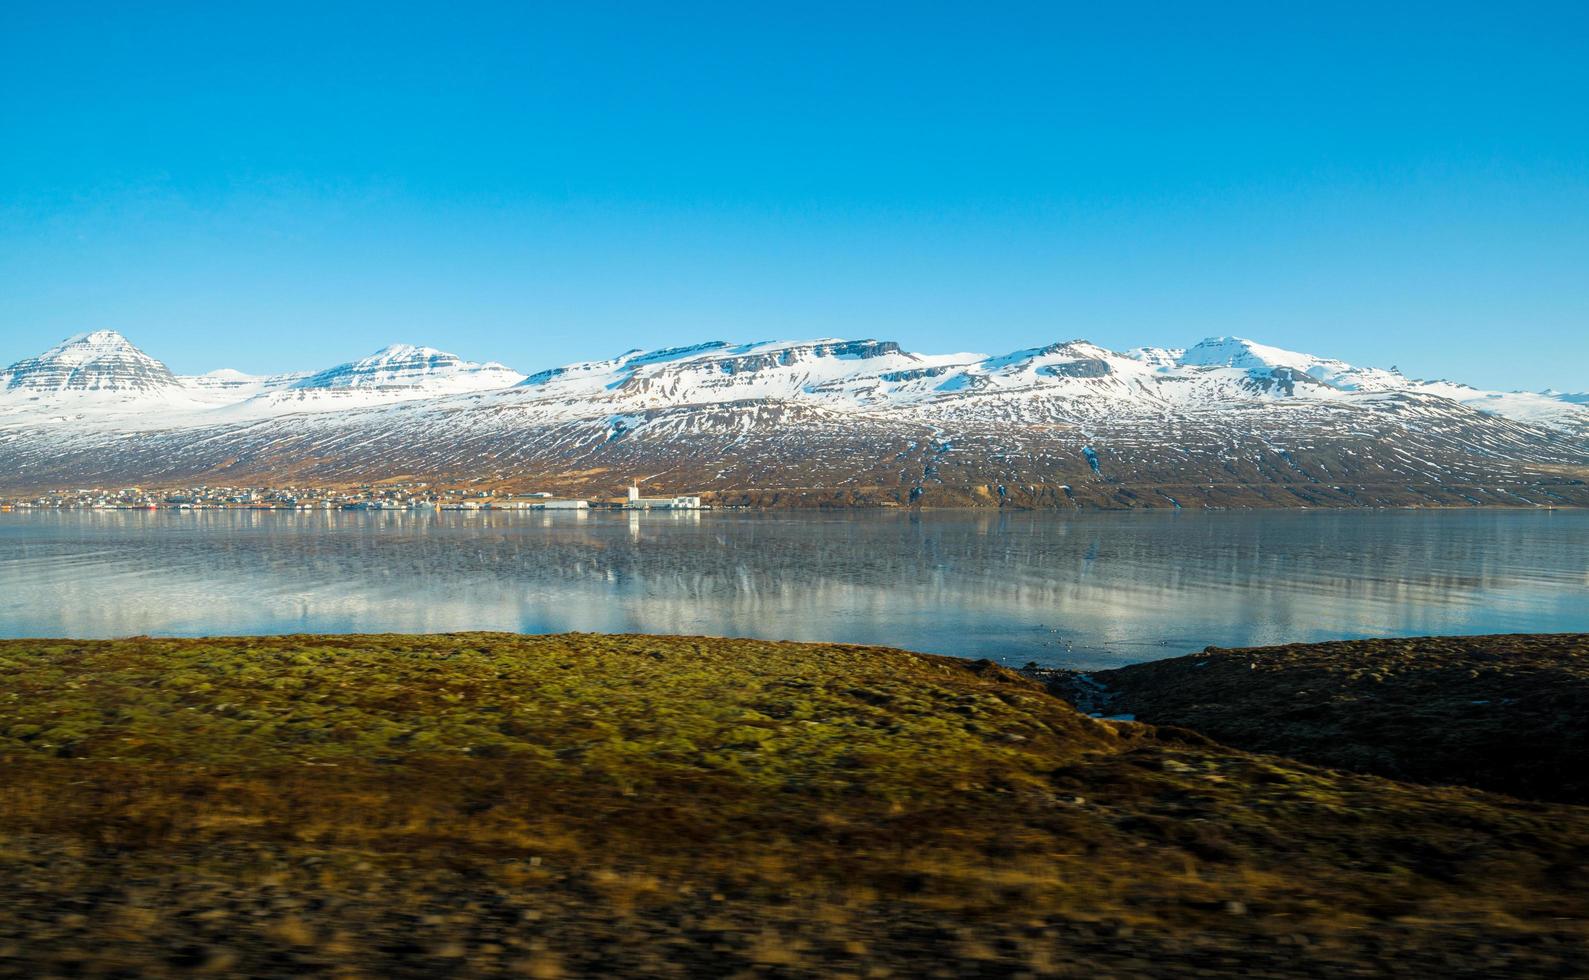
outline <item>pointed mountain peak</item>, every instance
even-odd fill
[[[7,388],[41,391],[114,391],[147,392],[173,387],[179,384],[165,365],[141,351],[118,332],[111,330],[99,330],[75,335],[39,355],[16,362],[6,370]]]
[[[124,335],[115,330],[103,329],[88,332],[78,333],[66,339],[60,346],[88,345],[93,346],[133,346]]]

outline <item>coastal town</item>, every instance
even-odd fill
[[[601,510],[658,511],[697,511],[711,509],[697,494],[646,496],[634,484],[623,497],[584,499],[560,497],[546,491],[510,492],[492,488],[438,485],[422,482],[356,486],[342,489],[261,486],[245,487],[205,485],[158,488],[135,487],[58,489],[32,496],[0,498],[0,512],[35,510],[279,510],[296,511],[307,510],[578,511]]]

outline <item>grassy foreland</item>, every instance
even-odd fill
[[[1456,788],[1416,786],[1225,748],[1187,730],[1091,720],[1028,680],[993,666],[882,649],[691,638],[465,635],[0,642],[0,972],[23,976],[173,973],[370,976],[470,975],[907,976],[1293,974],[1559,975],[1580,969],[1589,946],[1589,810]]]

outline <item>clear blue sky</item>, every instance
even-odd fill
[[[109,326],[186,373],[226,366],[262,371],[326,366],[395,341],[426,343],[526,370],[668,342],[831,335],[889,337],[919,350],[1008,350],[1081,335],[1109,346],[1180,345],[1220,333],[1493,386],[1589,388],[1589,3],[1516,3],[791,4],[583,3],[8,3],[0,6],[0,363],[37,351],[74,332]]]

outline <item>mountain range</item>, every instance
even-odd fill
[[[112,330],[80,335],[0,371],[0,489],[187,483],[339,484],[388,480],[467,481],[581,494],[611,494],[635,478],[657,488],[706,492],[720,502],[765,505],[897,504],[1144,507],[1535,504],[1589,505],[1589,394],[1497,392],[1275,348],[1236,337],[1210,338],[1185,349],[1141,348],[1119,353],[1079,339],[1000,355],[912,353],[889,341],[832,339],[684,345],[522,374],[501,364],[471,362],[433,348],[399,344],[321,371],[259,377],[231,370],[181,377]]]

